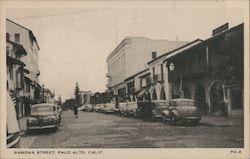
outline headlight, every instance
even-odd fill
[[[35,118],[28,118],[27,122],[30,123],[37,121],[37,119]]]

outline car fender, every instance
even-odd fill
[[[174,108],[171,112],[171,114],[176,116],[177,118],[179,115],[179,114],[177,110],[175,109]]]

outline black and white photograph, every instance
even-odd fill
[[[134,1],[97,1],[93,2],[83,1],[49,1],[45,2],[19,1],[1,2],[1,117],[1,146],[2,158],[79,158],[83,159],[112,158],[180,158],[226,158],[245,159],[249,158],[249,16],[249,1],[212,1]]]

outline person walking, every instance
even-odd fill
[[[78,108],[76,104],[74,106],[74,114],[77,119],[78,117]]]

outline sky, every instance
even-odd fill
[[[6,17],[32,30],[37,39],[40,49],[39,53],[40,83],[45,85],[45,87],[55,90],[56,96],[61,95],[63,100],[73,97],[75,83],[78,82],[80,89],[84,91],[89,90],[93,92],[102,92],[106,90],[106,86],[107,80],[106,76],[107,70],[106,58],[125,37],[135,37],[133,36],[147,37],[151,39],[162,39],[173,40],[186,41],[191,41],[198,38],[205,39],[211,36],[212,30],[217,27],[229,22],[229,27],[235,26],[245,21],[242,5],[233,5],[226,2],[213,1],[185,3],[183,1],[173,2],[168,1],[158,5],[147,6],[139,3],[139,5],[110,5],[91,7],[82,6],[75,8],[12,8],[6,10]]]

